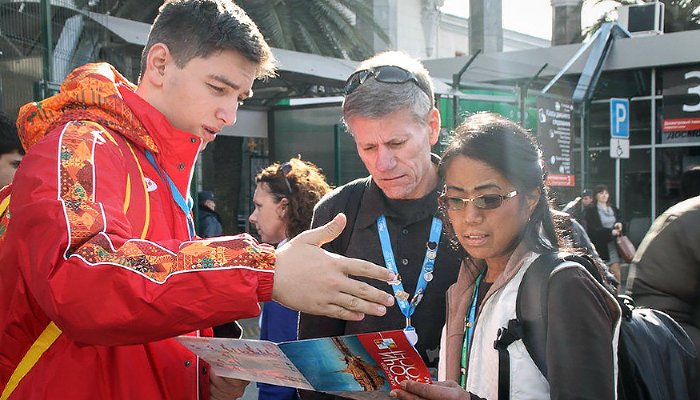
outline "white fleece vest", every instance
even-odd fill
[[[503,287],[496,293],[487,299],[477,320],[471,349],[467,382],[466,387],[468,391],[484,399],[493,400],[498,399],[498,374],[499,364],[498,351],[494,348],[493,344],[496,339],[499,328],[507,326],[509,320],[517,318],[515,306],[519,287],[525,273],[538,254],[531,253],[515,276]],[[510,396],[511,400],[545,400],[550,398],[549,384],[529,355],[522,340],[517,340],[508,347],[510,358],[510,377],[511,383]],[[577,264],[570,262],[563,262],[560,266]]]

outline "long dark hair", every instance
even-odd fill
[[[594,187],[593,192],[593,205],[597,205],[599,203],[598,201],[597,194],[604,192],[608,192],[608,199],[605,205],[608,206],[611,204],[611,198],[609,190],[607,185],[603,184],[599,184]]]
[[[542,153],[535,140],[526,130],[517,124],[497,114],[491,113],[477,113],[467,118],[456,129],[448,147],[443,154],[440,169],[441,176],[445,177],[445,171],[454,157],[460,155],[485,163],[498,171],[513,184],[518,192],[524,194],[539,189],[540,197],[528,222],[513,246],[524,240],[530,250],[540,253],[555,251],[559,248],[560,239],[551,215],[548,189],[544,182]],[[452,228],[448,218],[443,218],[451,231]],[[525,201],[525,196],[519,196],[522,205]]]

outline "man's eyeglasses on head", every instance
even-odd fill
[[[455,211],[463,210],[470,201],[476,208],[489,210],[491,209],[495,209],[501,206],[504,200],[515,196],[519,193],[514,190],[505,195],[493,194],[486,194],[470,198],[453,197],[443,193],[439,198],[440,205],[450,210]]]
[[[432,96],[429,90],[421,84],[415,74],[401,67],[390,65],[384,65],[361,70],[354,72],[347,80],[345,86],[345,96],[350,95],[369,78],[373,77],[377,82],[395,84],[402,84],[411,81],[415,83],[432,101]]]
[[[278,171],[282,176],[285,182],[289,194],[292,194],[292,188],[288,179],[287,176],[291,171],[292,170],[292,166],[290,162],[285,162],[279,166]]]

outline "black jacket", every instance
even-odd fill
[[[221,219],[218,213],[200,205],[198,209],[198,216],[199,228],[197,232],[200,237],[205,238],[213,237],[222,235],[223,231]]]
[[[585,224],[587,232],[597,251],[601,258],[606,261],[610,261],[610,255],[608,249],[608,243],[616,239],[615,238],[612,233],[612,228],[603,228],[597,207],[595,203],[585,208],[584,213],[586,224]],[[614,213],[616,223],[621,221],[620,213],[618,209],[611,205],[610,206]]]
[[[332,191],[317,204],[312,223],[316,227],[326,223],[341,211],[355,215],[354,221],[347,224],[353,230],[343,255],[367,260],[379,265],[385,265],[376,224],[377,217],[382,213],[386,216],[391,243],[405,290],[413,295],[423,263],[432,219],[437,210],[438,187],[422,199],[408,200],[392,200],[387,198],[374,182],[366,179],[349,183]],[[435,264],[434,278],[428,285],[423,299],[416,309],[412,322],[418,333],[419,339],[416,348],[428,366],[437,368],[441,330],[445,322],[446,292],[448,287],[455,282],[459,271],[463,251],[450,245],[449,237],[443,229]],[[387,310],[387,314],[382,317],[367,316],[361,321],[346,321],[301,313],[299,325],[299,339],[303,339],[401,329],[405,327],[407,321],[396,304]],[[360,279],[375,287],[391,292],[391,286],[379,281]],[[314,393],[305,393],[302,398],[306,399],[327,398],[331,396]],[[323,246],[330,251],[343,251],[332,243]],[[351,208],[359,202],[351,196],[362,196],[358,211]],[[358,185],[366,185],[366,190],[354,190]]]
[[[654,223],[640,244],[631,268],[629,285],[632,296],[638,305],[654,308],[666,312],[682,326],[700,350],[700,275],[700,196],[679,203],[665,211]],[[697,358],[697,364],[700,371],[700,358]]]

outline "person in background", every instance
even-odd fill
[[[11,182],[20,163],[25,153],[18,137],[16,128],[14,122],[4,114],[0,112],[0,189]]]
[[[211,238],[223,235],[223,229],[220,216],[215,210],[216,206],[213,192],[209,191],[200,191],[197,196],[198,200],[198,212],[197,216],[198,222],[197,235],[202,238]],[[238,321],[231,321],[231,322],[219,325],[213,327],[213,337],[234,338],[240,339],[244,331]]]
[[[198,193],[198,218],[199,226],[198,235],[203,238],[215,237],[222,235],[223,231],[220,215],[216,211],[216,205],[213,192],[209,191],[202,191]]]
[[[560,238],[549,208],[548,188],[543,184],[542,155],[533,137],[518,125],[497,114],[480,113],[469,117],[458,127],[443,155],[441,166],[445,186],[440,202],[453,241],[462,246],[469,256],[462,264],[458,281],[448,291],[447,323],[443,333],[440,362],[440,382],[432,385],[403,380],[401,389],[392,391],[391,396],[405,400],[428,399],[436,400],[503,399],[499,394],[499,354],[493,344],[516,315],[516,299],[524,274],[538,256],[559,251]],[[615,358],[620,317],[620,310],[612,294],[600,285],[583,266],[566,260],[558,266],[542,286],[547,288],[547,328],[546,353],[547,377],[541,373],[522,342],[515,342],[508,347],[510,355],[510,384],[507,388],[510,399],[616,399],[616,377]]]
[[[557,227],[564,228],[558,233],[570,243],[568,247],[580,250],[593,258],[601,259],[600,258],[584,227],[574,218],[568,213],[551,208],[550,211]]]
[[[696,349],[700,348],[700,169],[685,171],[682,175],[682,196],[687,199],[671,207],[656,219],[639,246],[630,268],[628,291],[637,305],[656,309],[666,312],[683,327],[695,345]],[[700,357],[697,364],[700,371]]]
[[[401,279],[391,288],[381,284],[375,287],[394,292],[398,304],[381,317],[369,317],[361,322],[349,322],[301,313],[299,327],[299,339],[333,336],[390,330],[405,329],[428,367],[437,368],[440,333],[436,327],[444,325],[445,291],[456,279],[462,254],[460,249],[452,247],[444,235],[442,223],[437,215],[437,198],[442,186],[438,172],[439,158],[431,154],[431,146],[436,144],[440,131],[440,114],[434,103],[433,84],[427,71],[421,63],[400,52],[385,52],[363,61],[346,81],[345,96],[342,108],[344,121],[355,142],[358,154],[371,176],[338,187],[318,203],[311,226],[320,226],[328,222],[339,211],[349,216],[348,227],[340,237],[326,246],[329,251],[386,265],[398,273]],[[316,393],[302,393],[303,398],[323,398],[329,396]]]
[[[598,253],[608,266],[610,271],[614,276],[621,288],[622,287],[621,272],[620,264],[621,260],[617,250],[616,237],[623,234],[623,227],[619,210],[611,204],[609,191],[607,185],[596,185],[593,191],[594,197],[593,203],[584,210],[584,217],[586,230]]]
[[[570,202],[564,207],[562,211],[569,214],[585,228],[586,226],[584,211],[586,207],[587,207],[593,203],[593,191],[589,189],[584,189],[580,196]]]
[[[346,218],[339,216],[320,229],[304,232],[277,250],[246,235],[197,240],[188,196],[193,168],[203,147],[225,126],[234,124],[240,103],[251,95],[254,80],[274,75],[274,55],[252,20],[230,0],[167,0],[161,7],[144,48],[139,85],[132,84],[107,63],[89,64],[70,72],[57,95],[20,109],[18,131],[27,152],[12,183],[0,192],[0,204],[9,206],[0,216],[0,388],[3,399],[159,399],[178,400],[238,398],[248,382],[220,377],[175,339],[180,334],[211,336],[211,326],[260,314],[259,302],[272,300],[309,313],[356,320],[366,315],[383,315],[394,302],[390,295],[348,276],[364,276],[388,282],[396,277],[373,263],[331,255],[318,247],[341,233]]]
[[[256,187],[253,200],[255,209],[248,219],[254,225],[262,241],[280,246],[310,227],[314,207],[321,198],[331,190],[319,168],[313,164],[297,158],[293,158],[283,164],[275,163],[262,170],[256,177]],[[262,309],[260,339],[278,343],[297,339],[298,312],[275,302],[266,302]],[[259,400],[290,400],[298,398],[296,389],[259,383]]]

